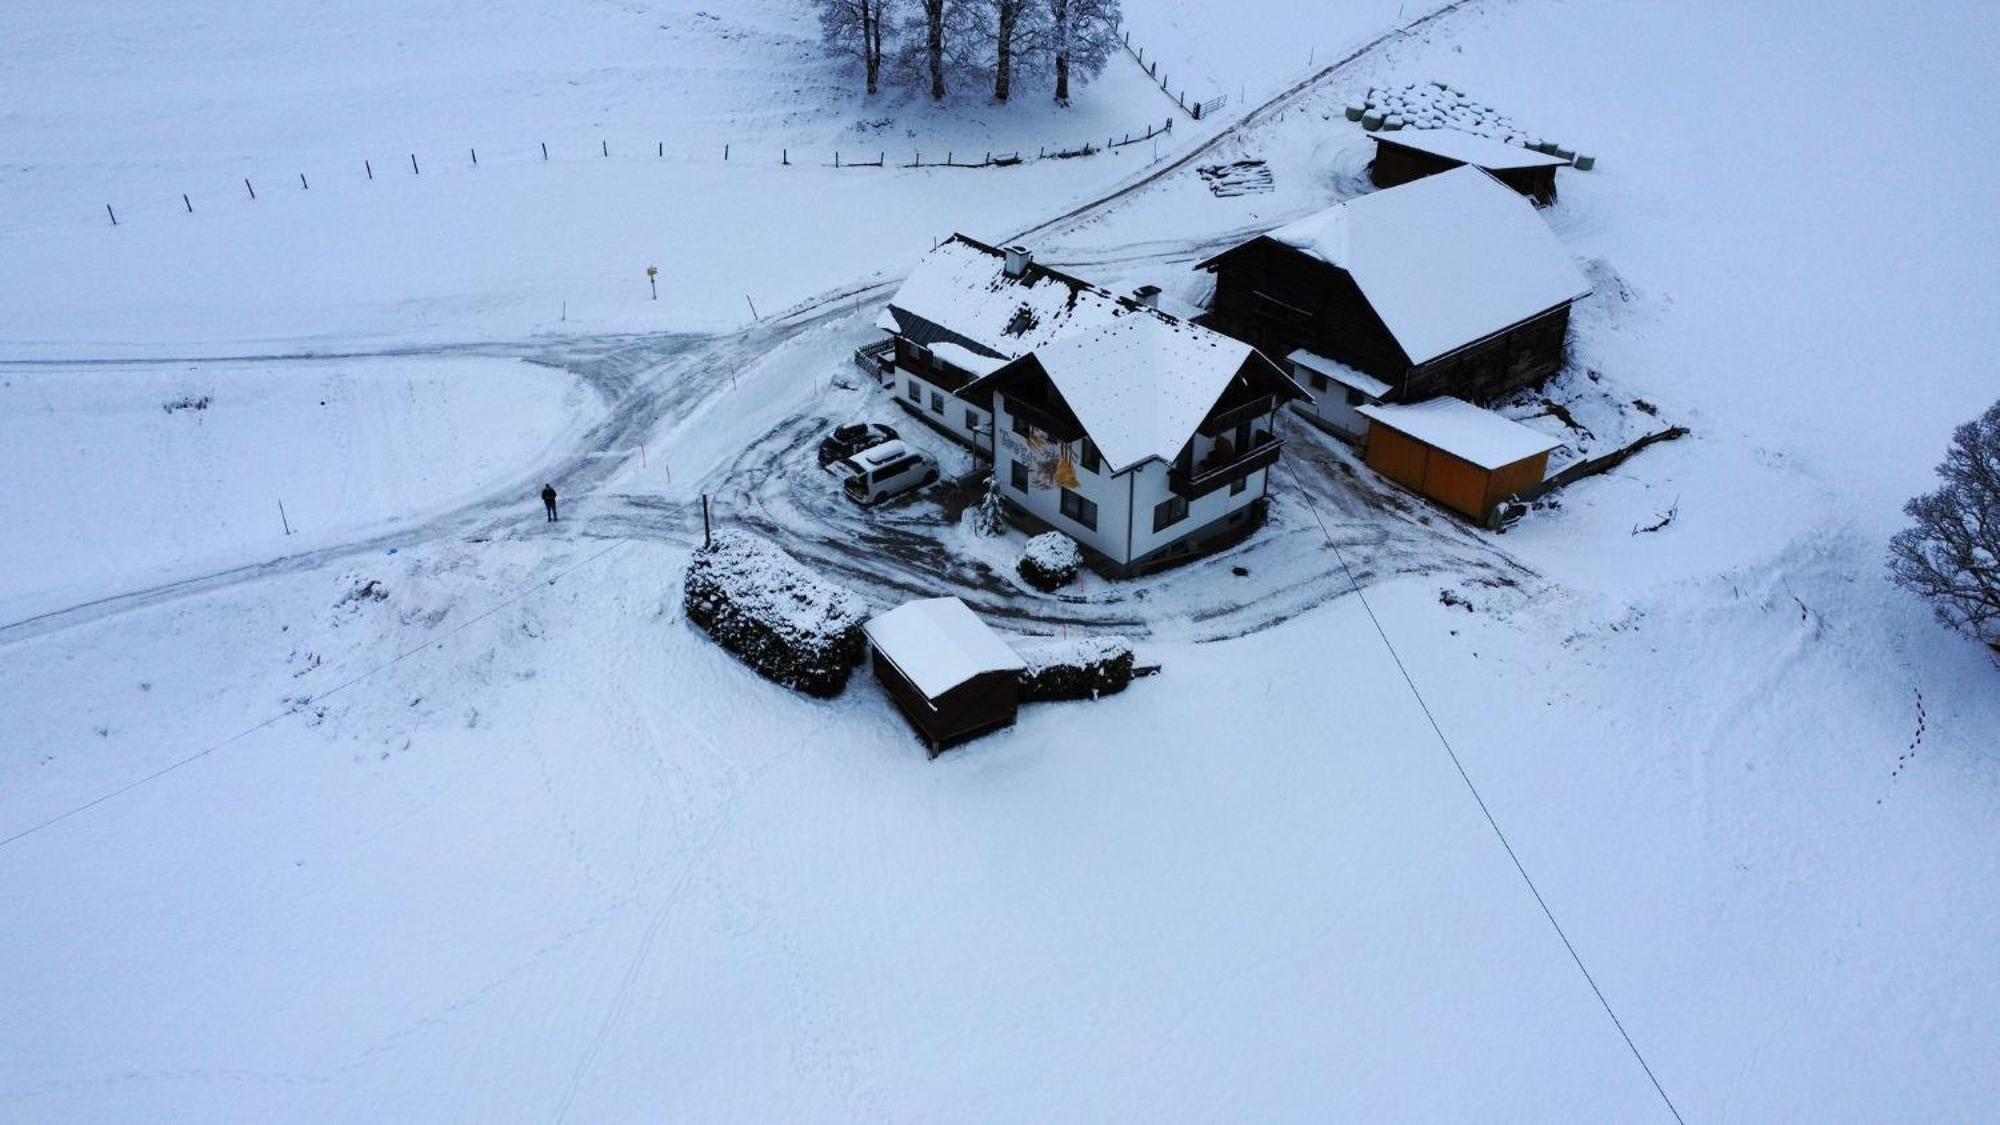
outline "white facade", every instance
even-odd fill
[[[1358,444],[1365,438],[1370,423],[1357,409],[1365,405],[1378,405],[1391,388],[1387,383],[1334,361],[1300,350],[1288,356],[1294,379],[1310,396],[1308,400],[1293,403],[1293,409],[1338,436]]]
[[[1256,470],[1235,483],[1185,503],[1183,510],[1169,486],[1169,464],[1154,458],[1114,475],[1100,460],[1093,472],[1085,449],[1073,445],[1071,459],[1078,485],[1074,490],[1038,480],[1032,426],[1029,435],[1017,434],[1005,393],[994,396],[999,435],[994,455],[994,473],[1005,497],[1030,515],[1118,565],[1131,564],[1163,550],[1238,513],[1244,513],[1267,494],[1268,470]],[[1191,464],[1199,465],[1214,452],[1218,439],[1196,434],[1191,441]],[[1186,513],[1156,528],[1156,521],[1180,511]]]
[[[992,444],[991,420],[986,411],[929,381],[925,376],[897,367],[894,373],[894,392],[902,407],[951,437],[981,453],[990,453]]]

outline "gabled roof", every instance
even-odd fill
[[[1572,160],[1543,153],[1488,137],[1453,129],[1405,129],[1370,134],[1377,143],[1397,146],[1490,170],[1512,170],[1564,166],[1570,165]]]
[[[1153,314],[1137,302],[1032,262],[1020,279],[1006,276],[1004,251],[956,234],[923,259],[890,300],[886,317],[878,324],[922,343],[951,342],[988,356],[1012,360],[1046,342],[1135,314]]]
[[[1586,295],[1588,284],[1531,203],[1477,167],[1466,166],[1358,197],[1272,231],[1261,239],[1291,248],[1347,272],[1413,364],[1425,363]],[[1209,268],[1233,250],[1202,264]]]
[[[874,647],[926,697],[933,700],[980,674],[1022,670],[1023,660],[955,596],[913,601],[874,617],[863,627]]]
[[[1285,374],[1248,344],[1166,316],[1132,316],[1084,333],[1063,338],[979,381],[974,387],[991,386],[1034,364],[1048,376],[1114,474],[1151,459],[1172,461],[1240,374],[1287,399],[1308,397]]]
[[[1490,471],[1563,446],[1563,441],[1454,397],[1445,396],[1410,405],[1360,405],[1357,412],[1383,425]]]

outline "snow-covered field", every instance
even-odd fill
[[[808,51],[804,19],[774,0],[700,17],[689,4],[595,6],[556,21],[526,3],[471,18],[454,2],[312,16],[176,3],[142,20],[27,3],[0,13],[0,48],[27,92],[0,123],[12,160],[0,183],[33,219],[2,220],[0,348],[43,359],[491,340],[478,355],[0,368],[0,471],[16,492],[0,604],[56,614],[0,630],[0,946],[0,1114],[5,1120],[1673,1120],[1482,812],[1482,804],[1685,1121],[1982,1121],[2000,1114],[2000,981],[1991,937],[2000,908],[2000,668],[1884,579],[1883,546],[1956,425],[1998,394],[1990,169],[2000,17],[1987,5],[1623,4],[1474,0],[1229,133],[1176,133],[1223,139],[1197,161],[1267,160],[1273,191],[1219,199],[1190,166],[1036,236],[1041,255],[1106,280],[1161,280],[1252,232],[1359,190],[1368,145],[1339,108],[1369,83],[1438,78],[1601,158],[1547,214],[1596,287],[1575,318],[1579,418],[1643,430],[1639,398],[1695,432],[1570,490],[1502,537],[1473,532],[1370,481],[1337,446],[1297,433],[1271,526],[1222,561],[1053,601],[1023,592],[928,499],[856,515],[811,465],[810,443],[833,420],[906,420],[846,367],[892,274],[955,224],[1004,235],[1130,180],[1152,151],[943,182],[912,171],[848,198],[832,170],[609,161],[618,189],[587,158],[597,129],[640,128],[664,93],[690,106],[684,144],[826,142],[864,111]],[[1029,707],[1019,726],[932,761],[866,675],[829,705],[763,683],[681,621],[677,592],[704,494],[874,601],[954,591],[1018,634],[1115,629],[1165,671],[1104,702]],[[260,197],[90,228],[94,174],[138,188],[383,144],[386,157],[513,124],[589,138],[565,163],[516,152],[472,168]],[[1227,80],[1293,44],[1291,3],[1138,5],[1130,20]],[[986,140],[1055,115],[894,103],[884,114]],[[1092,89],[1091,122],[1164,112],[1135,68]],[[517,488],[547,472],[575,502],[552,529]],[[655,249],[634,231],[676,250],[656,313],[638,275]],[[1457,757],[1455,766],[1375,630],[1377,618]],[[245,575],[133,595],[163,579],[250,564]],[[268,493],[311,511],[287,543]],[[416,78],[392,42],[454,76]],[[772,308],[853,288],[781,319]]]
[[[526,503],[541,484],[528,476],[602,413],[591,395],[560,372],[511,360],[429,356],[264,363],[143,364],[100,367],[11,367],[0,373],[0,464],[14,501],[9,518],[17,532],[0,544],[0,623],[85,600],[90,596],[364,537],[380,528],[469,502],[513,481]]]

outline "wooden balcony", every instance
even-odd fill
[[[1266,394],[1234,407],[1218,411],[1203,421],[1197,432],[1205,436],[1212,437],[1233,429],[1241,423],[1253,421],[1273,413],[1276,408],[1275,395]]]
[[[1269,468],[1276,463],[1284,442],[1270,435],[1259,433],[1249,448],[1223,460],[1210,457],[1191,472],[1184,472],[1177,466],[1169,469],[1168,480],[1170,490],[1184,499],[1191,501],[1216,491],[1259,470]]]

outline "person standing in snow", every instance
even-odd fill
[[[541,493],[541,498],[545,506],[547,522],[558,522],[557,501],[557,493],[552,484],[546,483]]]

